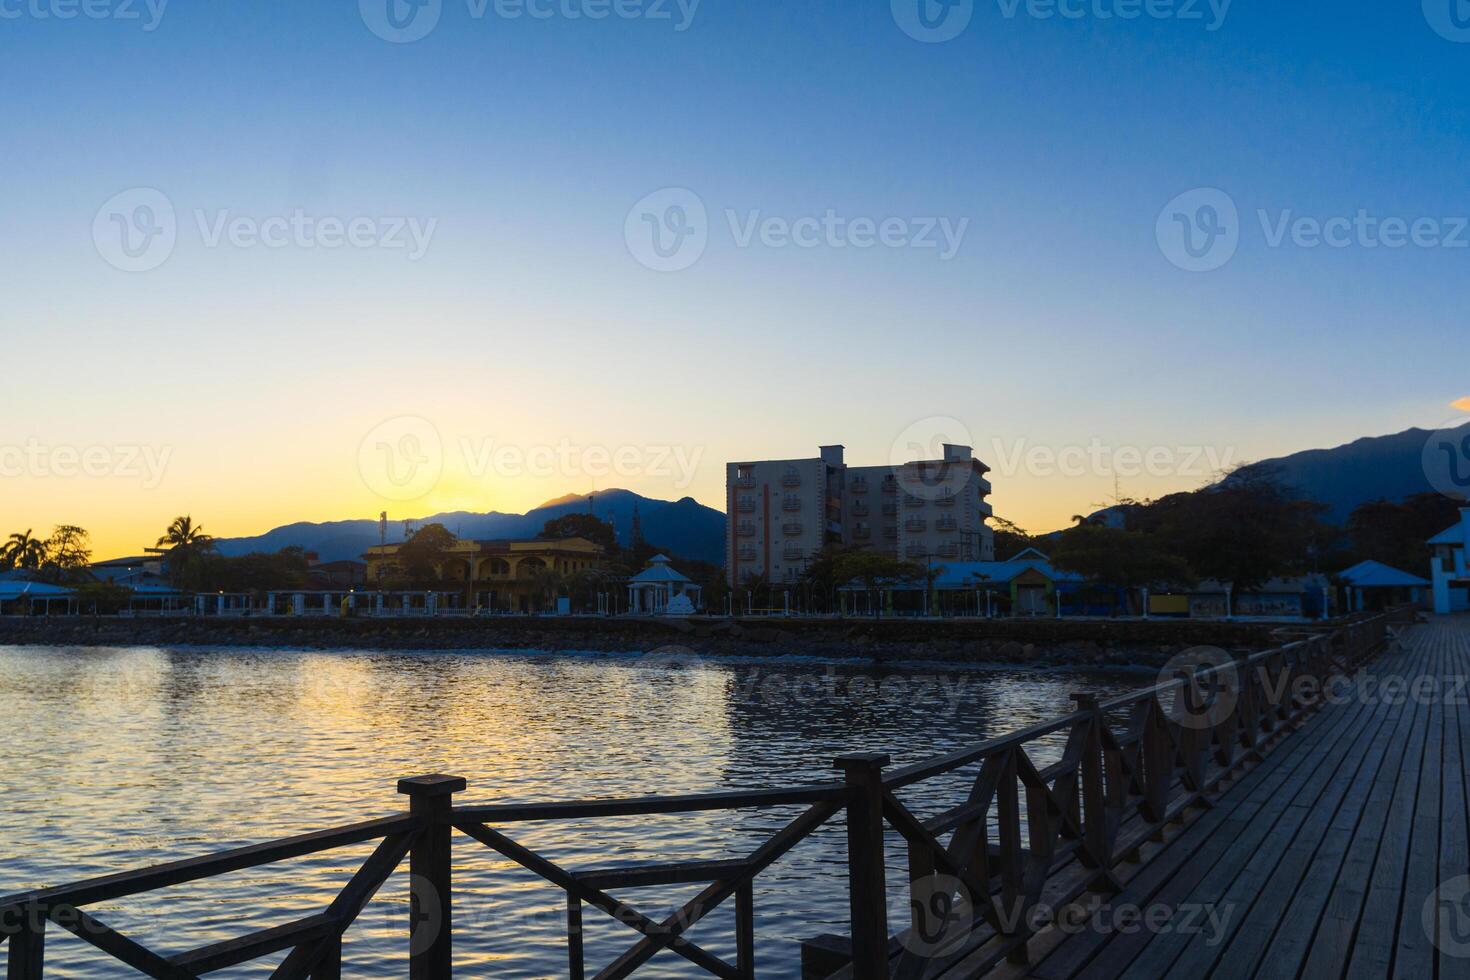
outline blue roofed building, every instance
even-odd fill
[[[1467,555],[1470,551],[1470,508],[1462,508],[1460,523],[1430,539],[1433,600],[1434,612],[1445,615],[1470,611],[1470,569],[1467,565]]]

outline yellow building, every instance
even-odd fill
[[[508,541],[504,540],[458,540],[435,565],[442,591],[463,593],[467,607],[494,611],[533,612],[556,605],[546,585],[553,576],[568,577],[584,571],[601,571],[607,564],[604,548],[582,537],[553,540]],[[371,547],[365,555],[368,588],[393,588],[403,582],[398,560],[399,544]]]

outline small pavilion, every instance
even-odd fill
[[[687,577],[672,567],[672,559],[659,553],[650,560],[649,566],[628,581],[629,611],[634,614],[670,615],[691,614],[700,607],[702,588]]]

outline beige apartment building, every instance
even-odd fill
[[[817,458],[727,463],[727,579],[732,586],[761,577],[773,583],[796,582],[825,543],[839,543],[927,563],[994,560],[993,532],[986,523],[993,511],[987,500],[992,488],[985,475],[990,469],[967,446],[945,445],[941,459],[912,461],[901,465],[847,467],[844,446],[821,446]]]

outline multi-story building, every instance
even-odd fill
[[[732,586],[761,578],[774,584],[797,581],[815,555],[828,543],[861,548],[915,561],[985,561],[994,559],[993,534],[985,522],[992,514],[987,466],[975,458],[970,447],[945,445],[942,459],[910,461],[900,466],[847,467],[844,446],[822,446],[818,457],[807,459],[740,462],[727,464],[727,579]]]
[[[1432,566],[1433,594],[1435,613],[1448,614],[1470,611],[1470,567],[1467,563],[1467,557],[1470,553],[1470,508],[1462,508],[1461,522],[1430,540],[1433,549]]]
[[[434,564],[435,576],[444,591],[464,594],[466,607],[498,611],[532,612],[542,608],[546,600],[543,572],[553,572],[564,576],[591,569],[602,569],[607,565],[603,547],[581,537],[551,540],[455,540]],[[364,556],[367,565],[366,576],[368,588],[395,587],[404,574],[399,560],[400,544],[371,546]]]
[[[796,581],[813,556],[828,542],[842,540],[841,499],[844,467],[842,446],[821,447],[819,456],[811,459],[747,462],[727,464],[727,525],[726,560],[727,580],[734,585],[753,579],[765,579],[773,583]]]

